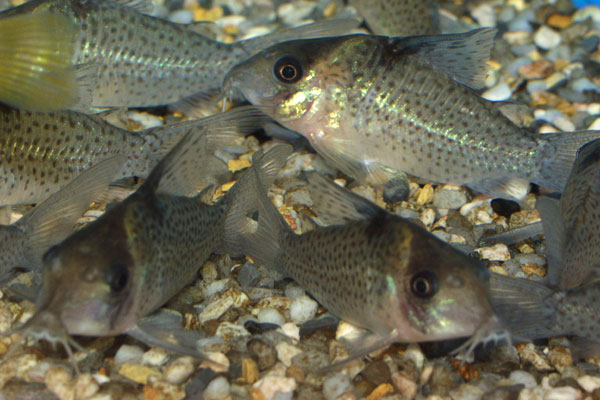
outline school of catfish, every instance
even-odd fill
[[[0,285],[35,302],[35,315],[6,332],[62,344],[73,360],[73,349],[84,350],[72,336],[110,336],[127,334],[148,344],[205,359],[196,347],[170,343],[144,321],[196,279],[201,266],[213,253],[244,257],[294,280],[332,314],[369,332],[353,346],[349,357],[359,357],[392,344],[467,338],[454,354],[472,361],[475,347],[490,341],[530,340],[563,335],[573,336],[574,355],[589,356],[599,353],[597,313],[599,297],[597,247],[600,158],[600,130],[534,135],[515,123],[503,105],[480,97],[496,32],[492,27],[452,34],[441,34],[436,2],[382,1],[370,8],[360,1],[349,1],[364,17],[373,34],[355,33],[359,22],[352,19],[327,20],[229,44],[206,37],[189,27],[147,15],[146,1],[34,0],[0,13],[0,207],[35,204],[17,223],[0,227]],[[315,172],[303,175],[312,203],[311,211],[321,225],[301,234],[294,232],[266,194],[293,151],[291,145],[281,144],[253,153],[251,166],[237,175],[235,184],[217,202],[209,202],[213,189],[232,179],[221,154],[273,121],[303,136],[329,164],[357,182],[380,186],[403,174],[438,183],[464,185],[478,194],[522,201],[533,182],[551,194],[537,200],[547,243],[548,278],[543,283],[491,274],[482,262],[434,236],[419,224],[392,213]],[[134,133],[110,124],[96,110],[171,105],[180,101],[200,102],[218,93],[235,104],[250,103],[202,119],[189,119]],[[74,225],[92,203],[114,200],[115,182],[128,177],[142,178],[141,186],[77,232]],[[10,283],[24,271],[33,272],[37,286],[25,291]],[[399,20],[419,21],[414,24],[393,24]]]

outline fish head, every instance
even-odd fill
[[[277,44],[255,55],[233,68],[225,77],[222,89],[225,95],[233,98],[241,96],[279,122],[290,128],[303,132],[298,126],[309,121],[327,124],[326,120],[335,117],[339,107],[345,106],[345,86],[351,84],[358,65],[354,54],[359,47],[363,51],[369,51],[365,44],[366,35],[350,35],[346,36],[289,41]]]
[[[483,264],[440,240],[417,225],[412,224],[401,227],[400,235],[395,236],[401,239],[397,252],[390,252],[390,263],[392,267],[387,278],[389,282],[387,286],[394,289],[387,292],[397,312],[392,315],[395,331],[400,339],[418,341],[427,341],[442,340],[470,336],[486,321],[495,315],[488,298],[489,273]]]
[[[123,333],[129,325],[133,325],[131,312],[135,291],[133,281],[134,261],[128,246],[127,234],[122,218],[122,207],[115,206],[95,222],[76,232],[59,244],[50,248],[43,257],[42,287],[36,302],[36,313],[32,319],[40,318],[40,329],[45,330],[48,337],[61,335],[59,328],[71,335],[99,336]],[[53,320],[52,324],[41,322]]]

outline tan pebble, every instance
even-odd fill
[[[206,308],[200,312],[199,317],[200,321],[203,323],[209,320],[217,319],[232,307],[243,307],[247,305],[249,301],[248,297],[246,294],[235,288],[231,288],[223,292],[212,296]]]
[[[143,364],[157,367],[163,365],[168,359],[168,354],[166,350],[161,348],[151,348],[143,354],[142,359]]]
[[[334,16],[337,11],[337,5],[335,2],[331,2],[327,4],[323,11],[323,16],[326,18],[330,18]]]
[[[553,69],[553,64],[550,60],[541,59],[543,60],[536,61],[530,64],[523,65],[518,68],[518,73],[522,76],[527,79],[540,79],[548,77],[552,73]]]
[[[367,400],[378,400],[394,391],[394,387],[389,383],[383,383],[378,386],[367,396]]]
[[[426,185],[422,187],[420,191],[417,194],[416,203],[420,206],[424,205],[433,201],[434,196],[434,192],[433,188],[430,184],[426,184]]]
[[[491,261],[506,261],[510,259],[510,253],[507,246],[501,242],[490,247],[486,247],[475,249],[475,251],[479,253],[483,259],[487,259]]]
[[[599,388],[600,388],[600,377],[587,375],[578,378],[577,381],[580,386],[587,392],[593,392]]]
[[[229,160],[228,163],[228,168],[230,172],[235,172],[246,168],[251,166],[251,162],[248,160],[243,159],[239,159],[237,160]]]
[[[246,358],[242,360],[242,379],[247,383],[252,384],[258,380],[259,372],[257,362],[250,358]]]
[[[148,383],[154,390],[156,394],[158,399],[173,400],[180,400],[185,398],[186,396],[184,388],[181,386],[173,385],[163,380],[158,376],[154,375],[148,376]]]
[[[300,367],[296,365],[291,365],[286,371],[286,376],[292,378],[297,382],[300,383],[304,382],[305,376],[304,370]]]
[[[433,373],[433,365],[428,365],[423,368],[423,370],[419,378],[419,382],[421,385],[425,385],[430,379]],[[396,388],[400,391],[399,387]]]
[[[168,365],[164,371],[164,376],[167,382],[176,385],[183,383],[194,371],[194,358],[187,356],[178,358]]]
[[[264,399],[273,399],[279,393],[285,394],[289,393],[291,394],[295,391],[297,386],[294,380],[295,379],[278,376],[268,375],[253,384],[252,388],[260,390],[262,393]]]
[[[205,9],[200,7],[194,10],[193,11],[194,17],[194,21],[215,21],[221,18],[224,13],[223,9],[219,6],[209,9]]]
[[[554,346],[550,348],[548,355],[550,362],[561,374],[564,367],[569,366],[573,364],[573,358],[570,349],[566,347],[562,346]]]
[[[69,373],[64,368],[55,366],[49,368],[45,375],[44,380],[47,387],[50,391],[57,395],[60,400],[75,400],[75,391],[71,377]]]
[[[279,312],[284,313],[290,308],[292,301],[293,300],[283,296],[271,296],[260,300],[252,309],[252,314],[257,315],[260,310],[264,308],[276,308]]]
[[[506,276],[508,275],[507,271],[502,266],[498,265],[492,265],[488,267],[488,270],[494,273],[495,273]]]
[[[123,376],[135,382],[143,384],[147,383],[148,379],[151,375],[155,375],[160,376],[160,372],[156,369],[148,366],[128,364],[126,363],[119,368],[118,373]]]
[[[223,372],[227,372],[230,366],[230,362],[226,355],[220,352],[205,352],[204,354],[210,362],[204,361],[200,364],[200,367],[205,368],[209,368],[213,369],[216,373]],[[216,363],[217,365],[213,364]]]
[[[503,38],[512,45],[515,45],[524,44],[530,41],[530,33],[526,31],[515,31],[511,32],[506,32],[503,34]]]
[[[516,245],[516,246],[519,251],[524,254],[530,254],[535,252],[535,249],[530,245],[526,243],[520,243]]]
[[[257,388],[251,388],[250,391],[250,399],[253,400],[266,400],[266,398],[264,394]]]
[[[433,224],[435,220],[435,210],[431,208],[426,208],[421,214],[419,218],[424,225],[429,226]]]
[[[99,388],[98,384],[91,374],[87,373],[79,375],[75,381],[74,390],[76,399],[85,399],[91,397],[98,392]]]
[[[279,360],[287,367],[291,366],[293,357],[297,355],[302,353],[302,350],[295,346],[286,342],[281,342],[276,345],[277,356]]]
[[[528,275],[536,275],[540,277],[542,277],[546,276],[546,272],[547,272],[545,268],[535,263],[527,263],[522,265],[522,271]]]
[[[547,23],[548,25],[555,28],[560,28],[562,29],[571,26],[572,22],[572,17],[568,15],[557,14],[553,14],[548,18]]]
[[[519,355],[523,363],[530,362],[537,370],[542,371],[551,371],[553,368],[548,361],[542,352],[532,343],[529,343],[519,349]]]

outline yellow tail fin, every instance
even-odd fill
[[[78,82],[73,59],[77,38],[76,26],[69,18],[44,11],[40,13],[10,17],[0,20],[0,101],[16,107],[36,111],[48,111],[67,108],[77,103],[79,95]]]

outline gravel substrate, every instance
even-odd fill
[[[0,337],[0,399],[181,399],[185,398],[278,400],[291,399],[507,399],[600,399],[600,359],[573,360],[567,338],[556,338],[545,342],[498,346],[482,350],[473,364],[465,364],[445,354],[457,344],[396,345],[362,359],[353,361],[336,371],[322,373],[318,370],[349,355],[340,338],[355,328],[334,318],[296,284],[246,260],[218,256],[202,265],[199,278],[166,306],[187,329],[201,330],[206,336],[198,346],[224,368],[213,371],[194,358],[177,356],[158,348],[150,348],[128,337],[104,338],[78,338],[88,353],[75,353],[81,372],[77,375],[62,350],[31,342],[3,357],[19,337],[15,335]],[[519,118],[532,132],[545,133],[600,128],[600,7],[575,10],[569,0],[527,1],[523,0],[473,1],[440,2],[443,9],[468,27],[496,26],[499,30],[483,97],[496,101],[513,100],[528,106]],[[367,186],[352,186],[352,190],[396,214],[416,220],[441,239],[458,245],[485,261],[492,272],[540,280],[546,275],[545,243],[542,235],[510,246],[477,247],[481,237],[538,221],[535,194],[529,194],[521,210],[515,203],[486,199],[457,186],[430,184],[411,179],[409,199],[394,203],[385,203],[383,191]],[[214,37],[227,42],[269,32],[281,25],[292,26],[311,20],[357,14],[341,0],[290,1],[272,0],[157,0],[154,14],[181,23],[203,20],[215,20]],[[335,171],[301,142],[268,194],[296,232],[306,232],[314,226],[310,218],[310,197],[297,176],[303,170]],[[25,321],[34,313],[34,304],[0,293],[0,333]],[[247,152],[228,162],[232,173],[247,167],[253,151],[272,146],[275,141],[246,138]],[[127,112],[127,127],[137,130],[166,120],[151,110]],[[339,174],[338,182],[345,185],[348,181]],[[89,220],[100,214],[92,209]],[[0,0],[0,9],[11,2]]]

